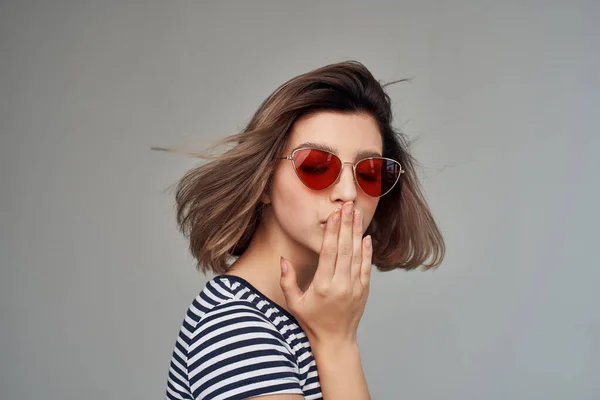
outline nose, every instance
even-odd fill
[[[333,190],[331,192],[333,197],[332,201],[340,201],[344,202],[349,201],[354,201],[357,196],[357,189],[355,180],[353,172],[353,166],[350,162],[342,164],[342,170],[336,181],[332,187]]]

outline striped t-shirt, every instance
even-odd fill
[[[285,310],[267,298],[245,280],[237,276],[221,275],[211,279],[192,303],[186,314],[175,345],[170,365],[166,393],[166,399],[241,400],[263,395],[288,393],[303,395],[307,400],[322,399],[317,369],[307,337],[295,318]]]

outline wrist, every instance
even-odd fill
[[[359,354],[359,348],[355,337],[344,340],[318,341],[313,345],[311,342],[311,349],[316,360],[320,359],[335,360],[342,360]]]
[[[319,374],[323,396],[326,399],[365,400],[370,398],[361,360],[359,349],[356,341],[340,341],[336,342],[321,343],[313,349],[313,353]]]

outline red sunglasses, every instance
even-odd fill
[[[318,149],[302,148],[293,151],[291,155],[280,159],[291,160],[297,175],[304,185],[313,190],[323,190],[333,185],[338,179],[341,174],[343,164],[352,164],[355,181],[362,191],[372,197],[380,197],[390,192],[399,180],[400,175],[404,173],[399,162],[389,158],[379,157],[371,157],[363,159],[355,163],[343,163],[338,156],[330,152]]]

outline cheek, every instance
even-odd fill
[[[364,229],[365,231],[372,221],[373,218],[378,204],[379,203],[379,199],[374,199],[370,200],[370,198],[364,205],[363,209],[365,214],[364,217]]]
[[[293,229],[297,226],[305,224],[311,209],[311,193],[307,193],[307,190],[294,173],[290,174],[283,170],[279,175],[275,177],[274,184],[272,192],[276,216],[284,226],[284,228]]]

